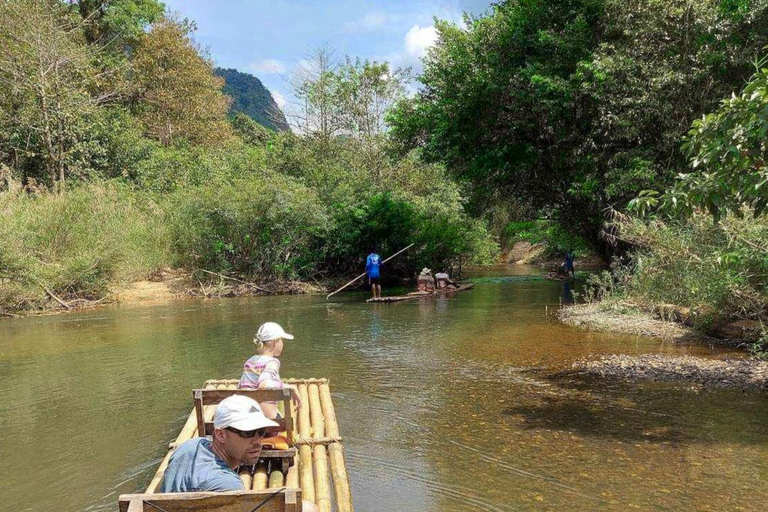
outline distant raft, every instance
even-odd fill
[[[370,298],[365,302],[372,303],[382,303],[397,302],[417,299],[423,297],[428,297],[438,295],[448,295],[454,293],[468,290],[474,288],[474,283],[463,283],[456,287],[450,287],[441,289],[437,289],[433,291],[419,291],[411,292],[405,295],[397,296],[392,296],[376,298]]]
[[[196,511],[239,512],[257,509],[261,512],[301,512],[303,499],[313,502],[324,512],[353,512],[351,492],[338,425],[327,379],[285,379],[284,382],[296,385],[304,405],[297,412],[290,398],[290,390],[243,390],[237,388],[238,380],[210,380],[205,382],[204,388],[193,391],[194,408],[156,472],[145,493],[119,496],[119,512],[133,512],[162,510],[173,511]],[[265,437],[260,461],[254,466],[241,466],[239,473],[246,490],[225,492],[156,493],[171,457],[177,446],[190,439],[212,433],[215,410],[219,401],[234,394],[244,394],[258,401],[277,401],[285,416],[276,420],[284,428],[283,437],[289,441],[287,446],[279,440],[270,448]]]

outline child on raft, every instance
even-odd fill
[[[257,347],[256,354],[245,362],[239,384],[239,389],[289,389],[297,409],[301,407],[301,400],[296,386],[283,383],[279,375],[280,365],[279,357],[282,353],[284,345],[284,340],[293,340],[293,336],[285,332],[281,326],[274,322],[266,322],[260,326],[253,340]],[[273,419],[279,416],[276,402],[261,402],[262,410],[267,418]]]

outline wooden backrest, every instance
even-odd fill
[[[201,437],[213,434],[213,422],[208,422],[204,421],[203,408],[208,405],[216,405],[226,398],[233,395],[242,395],[247,396],[258,402],[264,402],[268,401],[283,402],[284,406],[284,417],[279,419],[274,419],[280,426],[280,430],[289,433],[289,439],[293,429],[294,421],[291,412],[291,395],[290,390],[286,389],[272,390],[260,390],[238,389],[232,390],[210,389],[194,389],[193,396],[198,424],[198,435]]]
[[[183,493],[129,494],[119,496],[119,512],[156,512],[160,509],[169,512],[240,512],[252,510],[261,504],[258,512],[302,512],[301,490],[294,488],[282,488],[254,491],[202,492]]]

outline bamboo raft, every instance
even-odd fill
[[[353,512],[351,492],[344,456],[344,452],[327,379],[287,379],[283,381],[297,386],[303,406],[296,412],[288,390],[237,390],[238,380],[207,380],[203,389],[194,391],[195,406],[175,440],[169,444],[169,449],[144,494],[121,495],[119,499],[120,512],[157,512],[158,507],[154,502],[160,502],[163,510],[170,512],[214,510],[220,512],[251,510],[261,505],[261,512],[300,512],[302,499],[314,502],[322,512]],[[286,406],[284,418],[278,421],[285,426],[291,446],[286,450],[262,450],[261,459],[255,466],[241,467],[239,473],[246,490],[217,493],[204,492],[163,494],[157,492],[171,457],[177,446],[188,440],[212,431],[212,422],[218,401],[237,392],[259,398],[261,402],[280,398]]]
[[[464,283],[455,288],[450,288],[436,289],[433,291],[419,291],[411,292],[405,295],[397,296],[392,296],[376,298],[371,298],[365,301],[371,303],[384,303],[418,299],[418,298],[432,296],[440,294],[446,294],[469,290],[474,287],[474,283]]]

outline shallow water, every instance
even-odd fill
[[[329,377],[345,446],[355,508],[360,511],[673,510],[766,510],[768,496],[768,395],[758,392],[704,391],[681,384],[629,384],[563,374],[575,360],[591,354],[628,353],[696,354],[716,357],[728,351],[697,345],[677,346],[657,339],[587,332],[561,325],[546,314],[561,301],[562,284],[513,274],[504,269],[482,274],[475,289],[458,295],[389,304],[364,304],[365,294],[345,294],[328,303],[320,295],[175,302],[171,304],[113,307],[82,313],[0,321],[0,461],[0,510],[54,510],[58,511],[115,510],[118,494],[143,490],[192,407],[190,390],[210,378],[235,378],[252,349],[251,336],[261,321],[276,320],[297,337],[286,345],[282,372],[285,377]],[[539,268],[516,268],[515,274],[539,273]]]

